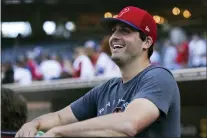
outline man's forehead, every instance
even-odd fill
[[[132,28],[130,26],[124,23],[120,22],[117,22],[113,24],[112,27],[113,28],[118,28],[125,27]]]

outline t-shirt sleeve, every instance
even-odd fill
[[[160,68],[156,68],[146,73],[143,77],[140,84],[139,83],[139,88],[135,95],[134,99],[139,98],[145,98],[149,100],[154,103],[161,112],[161,114],[165,116],[168,114],[169,108],[171,104],[173,95],[175,93],[177,86],[176,82],[171,74],[171,73],[164,69]]]
[[[97,113],[97,104],[98,94],[100,90],[100,86],[98,86],[94,88],[87,93],[83,96],[77,100],[70,104],[72,111],[76,118],[80,121],[95,117]]]

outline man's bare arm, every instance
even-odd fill
[[[52,137],[55,135],[51,135],[47,133],[56,133],[55,136],[78,137],[103,137],[122,136],[127,136],[131,134],[125,134],[124,132],[130,133],[131,128],[130,127],[131,123],[125,118],[127,118],[127,114],[121,113],[115,113],[117,114],[112,114],[106,115],[83,121],[71,124],[72,125],[68,125],[56,127],[48,131],[44,136],[47,137]],[[122,120],[121,122],[119,121]]]
[[[134,136],[155,121],[159,116],[159,111],[157,107],[150,101],[146,99],[136,99],[129,104],[126,109],[125,112],[121,113],[116,113],[103,116],[71,124],[72,125],[67,125],[54,128],[48,131],[45,136],[50,136],[54,134],[58,136],[74,136],[83,137],[81,136],[90,137],[97,137],[101,136],[101,137],[122,136]]]
[[[48,130],[54,127],[64,125],[73,123],[78,121],[74,115],[72,111],[70,106],[68,106],[64,108],[63,109],[56,112],[43,115],[37,118],[32,121],[37,127],[38,130]]]

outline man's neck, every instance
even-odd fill
[[[146,68],[151,65],[148,59],[142,59],[141,58],[134,60],[135,61],[129,63],[122,67],[120,69],[122,73],[123,84],[124,83],[125,83],[130,80],[132,79],[138,74]]]

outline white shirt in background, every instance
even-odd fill
[[[39,67],[41,73],[42,73],[44,81],[45,80],[50,80],[54,78],[59,78],[61,74],[62,70],[62,68],[59,62],[58,62],[54,60],[46,60],[42,62]]]
[[[165,48],[165,50],[163,58],[163,63],[164,67],[171,70],[176,69],[177,69],[176,63],[177,51],[175,47],[173,46],[169,46]]]
[[[189,44],[189,55],[191,62],[192,66],[198,66],[202,65],[205,66],[206,64],[206,57],[202,55],[206,55],[207,51],[206,53],[206,42],[204,40],[200,39],[201,40],[192,40]]]
[[[32,76],[29,70],[21,67],[18,67],[14,68],[14,78],[15,82],[21,85],[28,85],[32,83]]]
[[[100,54],[97,61],[96,65],[95,69],[96,67],[96,73],[98,73],[97,76],[110,77],[121,77],[121,72],[119,68],[111,59],[106,53],[103,52],[101,53]],[[100,70],[102,70],[102,73],[99,74]]]
[[[80,78],[91,78],[95,76],[95,70],[91,61],[88,56],[84,55],[81,55],[79,56],[75,59],[73,64],[73,68],[75,71],[80,70]]]

